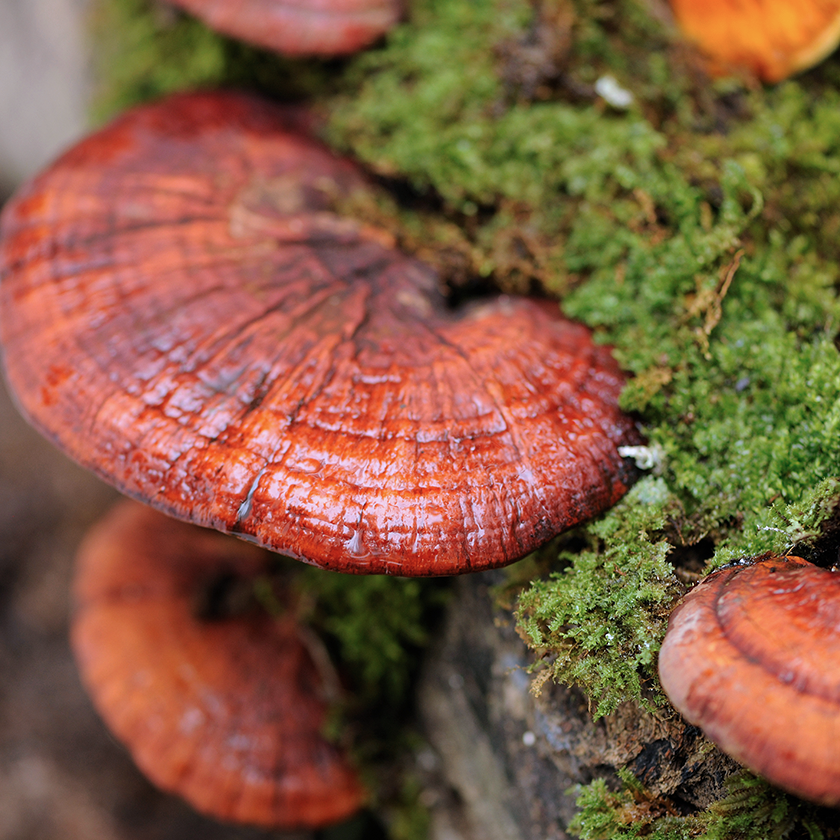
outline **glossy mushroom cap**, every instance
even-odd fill
[[[291,56],[333,56],[351,54],[369,45],[389,30],[400,19],[402,0],[237,0],[168,0],[172,4],[190,12],[218,32]]]
[[[721,569],[696,586],[672,614],[659,658],[660,682],[672,703],[688,721],[699,726],[723,751],[777,785],[801,797],[832,807],[840,803],[840,575],[795,558],[763,555],[755,565]]]
[[[72,642],[84,681],[101,715],[146,775],[159,787],[182,796],[200,811],[223,820],[281,828],[318,827],[344,819],[360,809],[365,795],[354,771],[338,749],[322,737],[328,708],[323,674],[291,612],[275,619],[262,612],[204,621],[195,615],[201,592],[225,575],[251,577],[265,571],[270,555],[256,547],[172,519],[135,502],[125,501],[91,531],[79,551],[75,588],[76,609],[72,625]]]
[[[710,69],[717,75],[744,69],[767,82],[776,82],[816,64],[833,52],[840,41],[840,0],[725,0],[669,0],[678,24],[688,39],[696,44],[712,61]]]
[[[587,329],[562,318],[552,304],[505,296],[453,311],[438,292],[439,279],[431,268],[393,248],[387,235],[334,213],[335,198],[366,187],[357,169],[294,129],[291,113],[250,97],[217,93],[184,95],[134,110],[75,147],[15,196],[0,218],[0,330],[9,382],[29,420],[76,459],[128,494],[180,518],[242,536],[285,554],[337,571],[432,575],[474,571],[514,562],[559,532],[601,512],[621,498],[636,473],[618,447],[640,442],[633,423],[617,406],[624,380],[607,347],[595,346]]]

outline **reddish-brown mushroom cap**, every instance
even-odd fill
[[[72,641],[82,675],[100,713],[146,775],[161,788],[179,794],[198,810],[223,820],[285,828],[324,826],[352,815],[363,804],[364,792],[354,771],[338,749],[322,737],[328,708],[323,675],[292,613],[275,619],[260,612],[214,620],[199,620],[194,613],[201,591],[224,575],[251,577],[265,571],[270,554],[253,546],[167,517],[145,506],[125,500],[92,530],[79,551],[75,589],[76,609],[72,626]]]
[[[687,38],[695,43],[711,60],[710,69],[717,75],[744,69],[766,82],[776,82],[816,64],[833,51],[840,41],[840,0],[713,0],[670,0],[677,22]]]
[[[623,496],[635,472],[618,447],[639,441],[633,422],[617,408],[623,378],[608,349],[594,345],[586,328],[561,318],[555,306],[525,298],[501,297],[454,312],[445,305],[434,270],[391,247],[386,235],[333,213],[335,196],[365,187],[356,168],[292,129],[288,112],[247,96],[217,93],[184,95],[134,110],[74,148],[9,202],[0,220],[0,331],[9,382],[29,419],[75,458],[127,493],[177,517],[246,537],[281,552],[333,570],[418,575],[453,574],[512,563],[559,532],[601,512]]]
[[[755,565],[730,568],[714,573],[696,587],[673,612],[659,658],[659,672],[663,688],[676,708],[728,754],[781,787],[806,799],[832,806],[840,804],[840,644],[840,575],[795,558],[763,555]]]
[[[168,0],[171,4],[189,11],[217,31],[290,56],[310,55],[317,56],[347,55],[366,47],[390,29],[400,19],[402,0],[238,0]]]

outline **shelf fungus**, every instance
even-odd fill
[[[398,22],[402,11],[402,0],[241,0],[235,3],[228,0],[168,0],[171,4],[190,12],[216,31],[289,56],[316,56],[325,57],[351,54],[368,46],[382,36]]]
[[[761,555],[753,565],[741,565],[717,571],[695,587],[673,612],[659,658],[659,671],[663,688],[675,707],[725,752],[775,784],[803,798],[829,806],[840,806],[840,629],[840,574],[815,566],[799,558],[768,555]]]
[[[363,805],[365,794],[355,771],[342,751],[322,735],[336,681],[320,648],[298,624],[287,597],[283,614],[272,616],[247,601],[224,603],[222,582],[265,574],[271,555],[256,547],[170,518],[127,499],[89,532],[77,557],[72,643],[82,675],[100,713],[146,775],[160,787],[183,797],[198,810],[222,820],[286,829],[322,827],[349,817]]]
[[[805,3],[788,0],[742,0],[738,2],[707,3],[696,0],[669,0],[678,25],[687,38],[710,58],[710,71],[717,75],[746,70],[765,82],[774,83],[814,66],[835,50],[840,40],[840,0],[815,0]]]
[[[26,416],[71,456],[128,494],[178,518],[232,533],[311,564],[343,572],[445,575],[496,567],[515,561],[563,530],[604,511],[625,493],[637,470],[618,448],[641,443],[634,422],[617,407],[624,379],[608,348],[594,344],[587,329],[563,318],[549,302],[504,295],[453,310],[439,291],[440,279],[430,267],[396,250],[388,234],[336,213],[337,202],[366,185],[359,171],[298,130],[297,113],[233,92],[180,95],[130,112],[71,150],[10,200],[0,220],[0,330],[8,379]]]

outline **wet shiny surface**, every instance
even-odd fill
[[[351,816],[362,804],[365,796],[354,771],[336,747],[322,738],[328,708],[323,669],[291,612],[274,619],[262,612],[204,621],[194,617],[200,592],[225,575],[252,577],[264,571],[271,556],[256,547],[166,517],[145,506],[125,500],[90,532],[79,552],[74,590],[76,605],[71,638],[83,678],[101,715],[147,776],[157,785],[184,798],[197,809],[219,819],[280,828],[319,827]]]
[[[247,0],[233,3],[228,0],[168,0],[172,4],[190,12],[219,32],[289,55],[345,55],[366,47],[390,29],[400,18],[402,0]]]
[[[9,381],[30,420],[76,459],[127,493],[181,518],[253,539],[275,550],[335,570],[429,575],[476,570],[511,563],[564,529],[601,512],[621,498],[635,474],[617,447],[639,442],[633,424],[616,406],[623,379],[607,348],[593,346],[587,329],[561,318],[553,304],[506,296],[453,312],[446,308],[433,270],[391,248],[387,235],[332,213],[334,196],[366,187],[357,170],[294,130],[296,115],[235,94],[183,95],[133,112],[76,147],[16,196],[0,218],[0,329]]]
[[[677,709],[691,722],[700,726],[724,751],[778,785],[802,797],[829,805],[840,805],[840,752],[836,749],[840,733],[840,574],[816,567],[800,558],[765,556],[755,565],[721,570],[698,585],[673,612],[659,658],[661,684]]]

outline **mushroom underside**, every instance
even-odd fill
[[[128,499],[114,508],[87,536],[77,556],[72,643],[84,683],[109,728],[128,749],[138,766],[157,786],[184,797],[194,808],[218,819],[284,829],[321,827],[347,818],[360,808],[366,796],[353,767],[338,747],[323,735],[329,709],[329,681],[324,679],[323,658],[313,654],[311,639],[297,623],[292,606],[279,617],[258,610],[211,620],[195,614],[201,592],[224,575],[249,579],[265,572],[272,556],[258,548],[170,518]]]
[[[173,4],[200,18],[213,29],[236,38],[291,56],[334,56],[350,54],[370,45],[399,21],[402,7],[400,0],[250,0],[234,3],[224,0],[168,0]]]

